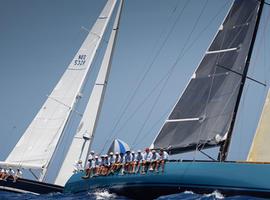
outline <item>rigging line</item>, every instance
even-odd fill
[[[213,22],[221,12],[228,3],[228,1],[221,7],[220,8],[217,12],[212,19],[197,36],[195,40],[189,45],[185,52],[184,52],[182,57],[184,57],[186,54],[196,42],[201,36],[203,32],[205,32],[208,28]],[[138,110],[146,101],[152,95],[148,95],[137,108],[136,110],[135,108],[135,112],[133,112],[123,124],[120,128],[119,130],[121,130],[126,126],[127,122],[131,120],[138,111]],[[165,74],[165,76],[160,79],[157,84],[149,94],[152,94],[154,90],[156,90],[158,85],[167,77],[167,74]]]
[[[165,37],[165,39],[162,43],[161,47],[158,50],[150,64],[145,72],[143,76],[140,80],[133,93],[128,100],[128,101],[124,107],[119,117],[111,131],[111,135],[109,136],[102,149],[103,152],[105,146],[106,146],[110,139],[113,135],[112,135],[113,133],[115,138],[115,131],[117,127],[127,110],[127,109],[133,100],[136,94],[141,86],[147,75],[150,71],[155,61],[160,54],[162,50],[174,29],[177,23],[183,14],[183,13],[189,2],[190,1],[186,1],[183,8],[181,10],[173,24],[173,25]],[[176,11],[179,6],[180,1],[178,1],[176,5],[173,9],[167,21],[170,21],[173,15]],[[164,30],[163,28],[162,31],[155,44],[157,44],[161,37],[165,32],[167,30],[166,27],[168,23],[167,24],[166,22]]]
[[[174,22],[173,25],[169,31],[157,52],[154,56],[151,62],[142,78],[139,82],[139,83],[136,87],[134,93],[130,96],[129,100],[124,109],[123,113],[121,114],[121,118],[119,119],[117,125],[115,126],[115,130],[116,129],[121,119],[124,115],[127,110],[128,106],[130,105],[134,98],[137,92],[140,88],[143,82],[152,68],[157,58],[160,54],[162,50],[167,42],[169,38],[169,37],[174,30],[176,26],[177,23],[183,14],[183,13],[189,2],[190,1],[186,1],[183,8],[182,8],[180,13],[179,14],[177,18]],[[174,9],[173,12],[172,12],[168,21],[169,21],[172,16],[173,16],[172,13],[174,13],[176,9]],[[159,37],[160,39],[161,37],[161,36],[164,32],[163,30]],[[165,30],[167,29],[162,29]],[[113,131],[115,131],[114,129]],[[178,5],[177,6],[178,8]]]
[[[231,69],[226,67],[219,64],[217,64],[215,65],[219,67],[227,70],[234,73],[235,74],[236,74],[242,77],[243,75],[243,74]],[[266,87],[267,85],[266,84],[255,79],[251,77],[247,76],[246,78],[250,80]]]
[[[249,90],[250,85],[248,83],[245,85],[246,89],[245,87],[245,92],[243,92],[243,96],[239,107],[239,110],[243,111],[240,113],[245,117],[238,117],[237,119],[238,129],[241,131],[237,132],[237,133],[239,137],[239,141],[244,141],[242,136],[244,135],[240,133],[242,133],[244,132],[240,130],[243,130],[244,122],[245,122],[247,121],[243,119],[247,116],[249,116],[245,114],[246,108],[245,110],[246,98],[247,94]],[[236,148],[238,155],[241,155],[241,147],[244,145],[237,145],[237,148]],[[234,137],[236,135],[235,133]]]
[[[147,133],[151,132],[154,128],[154,127],[158,125],[161,121],[162,120],[166,117],[171,110],[171,108],[167,109],[167,111],[163,113],[159,119],[155,121],[151,127],[146,131]],[[144,139],[149,136],[152,136],[149,134],[146,136],[141,138],[138,142],[140,144],[143,140]]]
[[[160,98],[160,97],[164,90],[167,85],[168,81],[172,74],[172,73],[176,67],[178,62],[182,57],[182,56],[185,51],[184,51],[190,40],[204,12],[208,3],[208,0],[206,0],[203,6],[199,15],[196,20],[186,41],[178,56],[177,57],[176,61],[175,61],[170,69],[170,74],[169,72],[167,79],[166,77],[165,82],[158,95],[154,103],[151,108],[149,113],[141,128],[135,138],[135,140],[133,143],[133,147],[136,142],[138,138],[141,134],[146,124],[150,118],[154,109]]]
[[[129,116],[123,123],[124,125],[121,126],[118,130],[119,133],[125,126],[134,116],[135,114],[139,112],[139,109],[142,108],[142,107],[146,102],[158,88],[161,83],[165,80],[165,77],[163,77],[156,85],[146,97],[147,98],[142,99],[144,100],[142,101],[141,102],[134,110],[136,110],[131,114]]]
[[[254,65],[258,62],[260,53],[259,53],[261,50],[262,49],[264,50],[263,53],[264,51],[264,64],[263,62],[264,67],[264,69],[266,64],[265,60],[265,41],[267,29],[269,26],[270,12],[268,11],[267,17],[265,13],[264,15],[264,27],[262,32],[262,36],[260,37],[260,41],[258,42],[259,44],[257,48],[258,49],[260,49],[256,51],[255,58],[254,57],[252,65]],[[264,73],[264,78],[265,82],[268,82],[266,76],[267,78],[267,73]],[[260,47],[262,47],[262,46],[263,44],[263,48]],[[251,68],[254,69],[254,68],[255,67]],[[249,73],[250,75],[250,72]]]
[[[204,29],[201,30],[201,31],[193,41],[187,48],[184,53],[183,56],[184,57],[188,51],[189,51],[202,35],[207,29],[208,31],[208,28],[221,13],[222,9],[223,11],[224,9],[227,5],[228,3],[229,5],[229,1],[226,1],[226,3],[220,7],[220,8],[214,16],[204,28]]]
[[[199,152],[201,153],[213,161],[218,161],[212,157],[211,156],[204,152],[200,149]]]
[[[133,148],[136,143],[143,130],[145,127],[145,126],[150,118],[156,105],[159,100],[161,95],[167,84],[166,84],[168,81],[171,75],[172,74],[168,74],[168,76],[165,81],[165,82],[162,87],[156,99],[152,105],[150,110],[147,116],[146,117],[146,121],[145,119],[141,127],[138,132],[138,134],[136,134],[136,136],[132,144],[132,146]],[[173,71],[172,69],[171,71]]]

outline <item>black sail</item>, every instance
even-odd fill
[[[226,139],[227,133],[231,123],[233,114],[239,91],[243,72],[246,66],[246,62],[252,39],[254,32],[260,4],[259,0],[235,0],[230,10],[223,23],[220,27],[217,34],[182,95],[170,114],[158,135],[154,141],[154,148],[168,148],[172,154],[177,153],[194,150],[197,148],[204,148],[218,146]]]

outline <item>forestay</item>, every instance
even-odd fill
[[[55,184],[64,185],[68,179],[73,173],[73,166],[75,161],[82,160],[83,164],[85,164],[93,138],[96,126],[98,121],[99,115],[102,105],[107,84],[107,82],[111,66],[112,57],[115,44],[117,36],[123,3],[123,1],[119,1],[119,6],[114,23],[113,27],[107,47],[97,78],[88,102],[85,111],[83,115],[76,133],[73,139],[63,163],[55,181]]]
[[[116,2],[116,0],[108,0],[106,5],[77,53],[60,80],[49,96],[36,116],[12,151],[7,158],[5,162],[8,163],[17,164],[23,166],[33,166],[36,168],[41,168],[45,171],[48,166],[62,134],[74,105],[76,101],[80,96],[80,91],[83,85],[83,84],[103,35]],[[44,173],[39,179],[42,180],[44,176]]]
[[[224,21],[220,27],[214,39],[179,100],[176,104],[155,140],[153,144],[154,148],[168,148],[172,154],[203,148],[215,146],[219,145],[225,140],[232,118],[246,61],[255,27],[260,1],[256,0],[236,0],[233,4]]]
[[[270,117],[270,90],[269,90],[267,95],[262,113],[257,130],[255,135],[253,141],[247,160],[251,162],[270,162],[270,153],[269,155],[270,149],[269,143],[270,139],[270,125],[269,121]]]

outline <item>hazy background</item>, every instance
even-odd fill
[[[110,76],[104,103],[92,148],[97,152],[106,152],[113,138],[119,138],[132,145],[134,149],[143,148],[150,145],[179,96],[185,87],[220,25],[231,4],[232,0],[126,0],[124,6],[118,38]],[[90,29],[106,2],[105,0],[13,0],[0,0],[0,129],[0,160],[4,160],[32,120],[58,81],[88,33],[81,26]],[[247,80],[247,82],[241,104],[231,147],[229,159],[245,159],[255,131],[266,93],[269,88]],[[270,75],[269,55],[270,49],[269,41],[270,29],[268,24],[269,6],[265,7],[249,73],[252,78],[268,83]],[[87,82],[82,102],[78,104],[77,111],[82,112],[93,85],[109,34],[108,30]],[[79,122],[80,117],[75,113],[65,133],[68,137],[63,141],[51,170],[52,177],[67,148]],[[143,77],[145,77],[138,90],[135,90]],[[198,153],[196,158],[205,158]],[[194,154],[178,157],[185,158]],[[151,64],[150,70],[145,74]],[[208,152],[214,155],[214,151]],[[175,62],[177,63],[172,71]]]

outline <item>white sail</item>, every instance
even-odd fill
[[[108,1],[93,27],[77,53],[60,80],[49,96],[36,116],[5,161],[7,163],[23,166],[33,166],[37,168],[43,169],[43,174],[39,179],[41,182],[59,141],[63,132],[72,110],[76,101],[80,95],[80,91],[90,67],[111,15],[117,0],[108,0]]]
[[[54,184],[60,185],[64,185],[68,179],[73,173],[73,165],[75,161],[79,160],[86,161],[94,134],[99,115],[103,100],[107,83],[108,77],[110,71],[113,52],[117,35],[119,23],[123,2],[124,1],[120,0],[119,6],[113,27],[105,54],[94,86],[88,102],[84,113],[81,120],[76,134],[73,139],[72,143],[70,147],[56,179]]]
[[[253,140],[253,142],[248,156],[247,161],[254,162],[270,162],[270,153],[269,155],[270,149],[269,143],[270,139],[270,122],[269,124],[270,118],[270,90],[269,90],[267,95],[262,113],[257,130]]]

